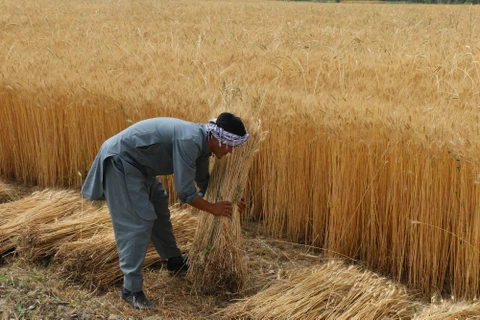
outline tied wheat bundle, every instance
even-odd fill
[[[91,237],[71,242],[67,242],[62,244],[55,255],[54,260],[60,264],[61,271],[64,276],[70,280],[77,282],[89,288],[99,288],[104,289],[116,283],[122,277],[122,273],[119,267],[119,262],[113,230],[110,223],[107,228],[103,228],[101,232]],[[171,210],[171,219],[174,233],[176,237],[177,243],[181,249],[186,250],[191,245],[197,225],[197,217],[191,214],[190,210],[174,206]],[[148,267],[160,261],[160,257],[151,244],[147,251],[143,267]]]
[[[13,249],[17,246],[22,231],[29,227],[41,224],[47,224],[81,211],[85,204],[78,192],[67,190],[45,190],[40,192],[36,192],[31,196],[15,202],[4,204],[0,210],[2,218],[0,225],[0,254],[4,253]]]
[[[64,260],[63,269],[63,274],[68,275],[68,279],[79,283],[86,288],[95,289],[106,289],[120,281],[123,275],[119,267],[119,262],[114,240],[113,231],[106,233],[99,233],[90,239],[66,245],[62,250],[73,250],[69,254],[70,260]],[[147,268],[160,261],[158,254],[150,243],[147,250],[143,266],[143,268]],[[62,256],[61,252],[58,258]]]
[[[371,272],[363,271],[358,267],[352,266],[346,266],[342,261],[332,261],[320,266],[290,271],[287,278],[279,280],[267,289],[228,307],[218,314],[229,319],[357,319],[410,319],[413,315],[416,307],[419,307],[403,287],[394,283]]]
[[[224,217],[215,216],[205,212],[200,212],[198,226],[192,246],[189,253],[189,269],[187,276],[196,290],[206,294],[212,294],[219,290],[229,292],[239,292],[243,289],[246,273],[246,265],[243,258],[244,246],[240,225],[241,223],[237,205],[243,194],[247,181],[249,170],[253,162],[254,156],[266,134],[261,132],[260,123],[252,123],[247,127],[250,135],[247,143],[235,150],[231,155],[214,163],[207,192],[205,198],[211,203],[228,199],[235,205],[231,219]]]
[[[21,233],[18,245],[16,249],[19,256],[30,261],[44,258],[53,255],[63,243],[89,238],[98,233],[103,229],[110,229],[110,218],[106,204],[100,208],[90,204],[86,204],[82,211],[70,216],[47,223],[27,226]]]
[[[32,193],[32,194],[14,202],[9,202],[0,204],[0,228],[4,225],[9,224],[12,219],[15,219],[24,212],[38,206],[42,203],[49,202],[51,197],[55,197],[55,192],[51,190],[46,189],[46,190],[39,191]]]
[[[106,229],[94,235],[90,238],[82,239],[71,242],[67,242],[61,245],[54,257],[54,261],[61,265],[61,273],[70,281],[78,282],[87,287],[93,287],[98,288],[113,282],[121,275],[118,270],[118,258],[113,231],[110,226],[110,229]]]

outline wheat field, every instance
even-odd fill
[[[328,257],[341,256],[356,261],[428,295],[438,293],[473,299],[480,294],[480,198],[479,123],[480,101],[480,6],[383,4],[346,4],[269,1],[223,1],[83,0],[77,3],[65,0],[0,1],[0,176],[30,186],[79,188],[102,141],[132,123],[148,117],[169,116],[205,123],[212,110],[243,104],[247,113],[261,120],[268,135],[252,167],[248,187],[251,212],[244,218],[261,221],[267,234],[323,249]],[[175,198],[169,177],[165,179],[169,191]]]

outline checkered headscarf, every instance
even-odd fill
[[[246,143],[249,136],[248,131],[242,136],[237,135],[227,131],[217,125],[216,122],[217,119],[210,119],[207,125],[207,132],[211,133],[219,142],[219,145],[226,144],[234,148],[242,145]]]

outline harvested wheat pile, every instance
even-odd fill
[[[53,260],[61,265],[61,271],[68,280],[79,282],[83,285],[89,287],[100,287],[105,286],[116,281],[121,275],[118,265],[118,257],[115,244],[113,229],[108,230],[104,230],[100,233],[96,234],[90,238],[65,243],[60,246]]]
[[[21,234],[25,229],[34,227],[38,225],[51,223],[55,221],[83,211],[85,207],[91,206],[83,200],[78,192],[69,190],[45,190],[34,193],[30,196],[18,201],[4,204],[0,206],[0,216],[2,217],[0,224],[0,254],[4,253],[13,249],[17,246]]]
[[[113,230],[110,223],[110,225],[91,237],[71,242],[65,242],[59,248],[54,258],[55,261],[60,264],[61,271],[67,279],[80,283],[84,286],[91,288],[107,288],[122,278],[122,273],[119,267],[119,262]],[[194,235],[197,225],[197,217],[191,214],[190,209],[185,209],[175,206],[171,211],[171,219],[174,233],[176,237],[178,246],[184,251],[187,250],[193,240]],[[150,266],[160,261],[160,257],[151,244],[148,249],[144,263],[144,267]]]
[[[100,208],[95,207],[97,206],[86,205],[81,212],[76,212],[76,214],[67,216],[62,219],[58,219],[50,222],[26,226],[21,233],[19,239],[19,243],[16,249],[19,256],[31,261],[41,259],[56,253],[62,244],[82,239],[90,238],[105,229],[110,229],[110,218],[107,205]]]
[[[51,197],[54,191],[48,189],[41,191],[35,192],[28,196],[22,199],[18,200],[14,202],[9,202],[0,204],[0,228],[4,225],[9,223],[13,219],[15,219],[24,212],[33,208],[37,206],[41,203],[45,203],[47,199]]]
[[[447,301],[443,301],[440,303],[434,303],[424,309],[416,315],[413,319],[416,320],[456,320],[460,319],[464,320],[475,319],[480,319],[480,303],[476,302],[461,302]]]
[[[199,221],[193,244],[189,254],[189,262],[190,266],[187,275],[192,282],[195,290],[207,294],[211,294],[218,291],[237,292],[243,289],[246,272],[246,265],[243,258],[244,246],[240,226],[240,217],[236,204],[231,218],[220,217],[204,212],[199,212]],[[237,149],[225,159],[216,161],[212,170],[208,189],[205,198],[210,202],[229,200],[235,204],[241,199],[245,189],[249,172],[254,158],[254,154],[258,151],[265,135],[261,132],[259,123],[253,124],[253,121],[248,127],[250,136],[247,143]]]
[[[415,307],[419,307],[403,287],[394,283],[371,272],[361,270],[358,266],[346,266],[342,261],[332,261],[316,267],[290,271],[285,279],[280,279],[267,289],[228,307],[217,314],[228,319],[365,319],[396,319],[411,318],[415,311]]]

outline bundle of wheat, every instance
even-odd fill
[[[195,289],[206,294],[214,293],[218,290],[232,292],[237,292],[243,289],[246,271],[246,266],[243,257],[244,246],[240,226],[240,217],[236,204],[231,218],[215,216],[205,212],[199,212],[199,221],[193,244],[189,254],[190,267],[187,276],[192,282]],[[206,199],[211,202],[229,200],[235,204],[240,200],[244,192],[247,181],[249,170],[253,162],[254,156],[265,136],[261,131],[260,124],[252,122],[247,126],[250,134],[248,142],[243,146],[234,150],[233,154],[223,160],[215,162],[211,174]]]
[[[24,258],[30,261],[40,259],[55,254],[59,247],[64,243],[82,239],[90,238],[104,229],[110,227],[110,218],[107,206],[99,208],[92,205],[85,205],[82,211],[72,215],[48,223],[44,223],[26,226],[21,232],[16,250],[20,257]]]
[[[11,250],[16,247],[22,231],[27,228],[42,224],[47,224],[81,211],[85,206],[89,206],[80,196],[78,192],[67,190],[45,190],[40,192],[36,192],[31,196],[15,202],[3,204],[0,213],[2,217],[0,225],[0,254]]]
[[[41,203],[44,202],[52,195],[53,191],[47,189],[42,191],[35,192],[28,196],[20,200],[13,202],[4,203],[0,204],[0,227],[10,222],[10,220],[16,218],[24,212],[37,206]]]
[[[464,320],[475,319],[480,319],[480,305],[477,301],[471,302],[463,301],[465,302],[443,301],[439,303],[433,303],[429,306],[425,308],[420,312],[413,317],[414,320],[436,320],[440,319],[445,320],[455,320],[460,319]]]
[[[228,307],[218,314],[230,319],[238,318],[247,319],[385,319],[411,318],[419,305],[415,303],[413,299],[404,288],[371,272],[364,271],[354,266],[346,266],[342,261],[331,261],[320,266],[290,271],[285,279],[281,279],[267,289]]]
[[[61,265],[61,272],[66,276],[67,280],[77,281],[86,286],[95,287],[103,286],[102,279],[98,280],[98,272],[103,270],[112,276],[107,277],[106,283],[112,281],[111,278],[115,278],[121,275],[118,271],[118,258],[113,231],[110,226],[110,230],[105,229],[89,238],[63,243],[59,248],[53,260]]]
[[[61,272],[70,280],[80,283],[85,286],[91,288],[106,288],[121,279],[122,273],[119,267],[119,263],[113,230],[109,224],[96,234],[90,237],[71,242],[66,242],[61,245],[55,255],[54,260],[61,265]],[[184,251],[187,250],[193,239],[197,224],[197,217],[191,214],[190,210],[176,206],[171,209],[171,219],[174,233],[176,237],[178,246]],[[148,267],[160,261],[159,257],[153,246],[149,246],[144,263],[144,267]]]

